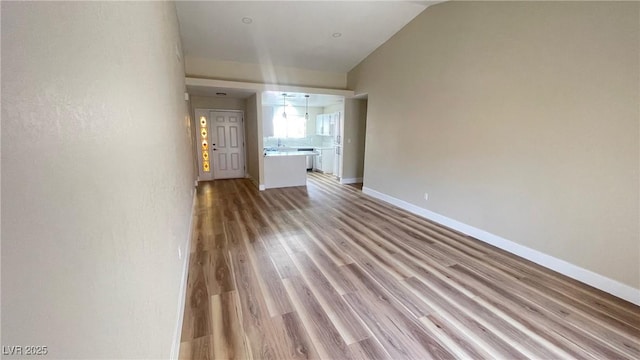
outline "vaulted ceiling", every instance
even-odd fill
[[[438,1],[258,1],[254,2],[238,1],[180,1],[176,3],[184,54],[188,57],[292,67],[304,69],[344,73],[350,70],[430,5]]]

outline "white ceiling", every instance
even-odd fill
[[[349,71],[374,50],[386,41],[428,6],[439,1],[220,1],[177,1],[176,6],[180,24],[180,30],[185,56],[251,63],[259,63],[341,73]],[[243,18],[249,18],[253,21],[249,24],[243,23]],[[340,33],[341,37],[333,37],[334,33]]]

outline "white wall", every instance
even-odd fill
[[[178,319],[178,302],[192,207],[193,159],[188,110],[184,97],[184,68],[180,51],[176,13],[173,3],[87,2],[2,2],[1,44],[2,76],[2,345],[47,345],[50,358],[169,358]]]
[[[640,3],[633,2],[446,2],[428,8],[348,74],[349,87],[357,93],[368,93],[368,110],[364,186],[502,237],[636,289],[640,289],[639,167],[640,159],[639,83]],[[428,202],[422,197],[429,192]]]
[[[343,147],[343,161],[342,178],[346,179],[359,181],[363,176],[364,159],[367,101],[359,99],[345,99],[343,117],[343,137],[342,141]]]
[[[237,110],[246,111],[246,99],[242,99],[222,97],[205,96],[195,95],[190,95],[190,103],[192,110],[198,108],[206,109],[225,110]]]
[[[258,123],[257,98],[261,95],[255,94],[246,99],[246,105],[245,128],[246,137],[247,165],[247,171],[252,180],[259,186],[260,173],[259,164],[259,159],[263,154],[262,148],[258,148]]]
[[[190,77],[198,77],[247,82],[271,84],[305,86],[322,88],[341,89],[346,89],[346,73],[338,73],[310,70],[288,67],[269,66],[257,64],[215,60],[186,56],[186,74]]]

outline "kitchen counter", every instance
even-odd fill
[[[299,186],[306,186],[307,174],[307,156],[311,155],[314,156],[319,154],[315,151],[265,151],[264,159],[265,189]]]
[[[314,155],[318,155],[320,154],[316,151],[266,151],[264,156],[267,157],[289,156],[303,156]]]

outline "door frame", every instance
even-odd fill
[[[210,110],[210,113],[215,112],[232,113],[239,114],[240,118],[240,124],[241,128],[240,131],[242,135],[242,146],[241,146],[243,154],[243,173],[242,178],[247,178],[247,165],[246,142],[246,134],[244,122],[244,111],[240,110],[217,110],[213,109],[215,110]],[[216,178],[216,174],[214,170],[216,166],[213,166],[213,157],[212,159],[212,174],[213,180],[218,180],[227,179],[229,178]],[[213,126],[213,121],[211,121],[209,126]],[[213,136],[210,127],[211,136]]]
[[[211,129],[210,112],[230,112],[239,113],[242,119],[241,121],[242,127],[243,142],[242,147],[244,155],[244,178],[248,178],[247,162],[246,139],[247,137],[245,123],[245,110],[231,109],[203,108],[193,108],[194,118],[194,136],[196,147],[196,151],[195,155],[198,168],[198,175],[197,182],[204,181],[214,181],[213,168],[211,168],[212,172],[211,179],[201,179],[200,177],[201,163],[199,151],[200,151],[199,130],[200,129],[199,120],[197,117],[197,111],[205,111],[207,114],[208,128],[209,134]]]

